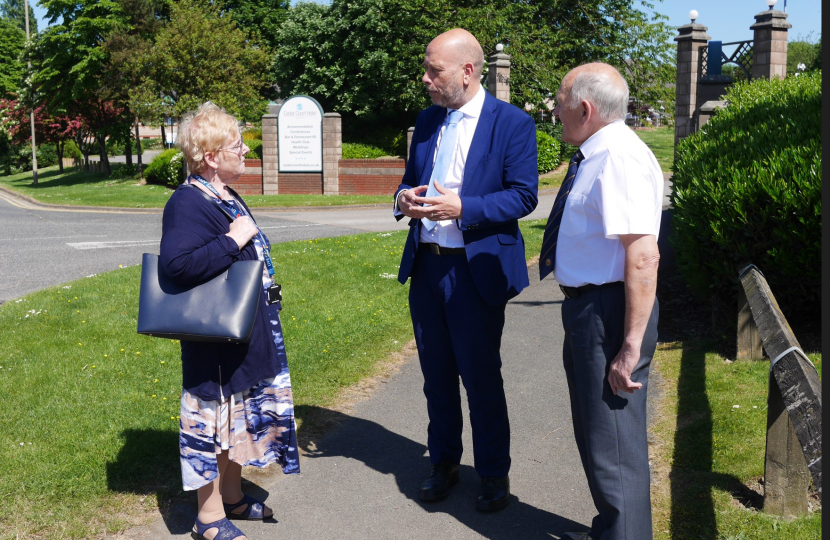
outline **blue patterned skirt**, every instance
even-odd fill
[[[204,400],[186,391],[182,391],[180,421],[180,457],[184,490],[195,490],[213,481],[218,476],[216,454],[227,452],[230,460],[243,466],[265,467],[275,462],[280,464],[285,474],[299,473],[299,455],[297,443],[292,390],[278,310],[272,306],[272,332],[277,348],[281,371],[277,376],[260,381],[254,387],[227,397],[222,402]]]

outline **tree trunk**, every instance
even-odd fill
[[[58,156],[59,172],[61,175],[64,171],[63,159],[64,151],[64,141],[61,140],[56,143],[56,151]]]
[[[125,160],[127,167],[132,167],[132,139],[129,128],[125,132],[126,137],[125,138]]]
[[[142,167],[142,150],[141,143],[139,135],[139,126],[138,117],[136,115],[134,123],[136,143],[137,155],[137,164],[138,174],[140,178],[143,174]]]
[[[108,159],[108,155],[106,147],[106,137],[102,135],[98,135],[98,142],[100,154],[100,163],[104,173],[109,177],[111,173],[111,169],[110,164]]]
[[[161,135],[163,148],[167,149],[167,140],[166,135],[165,126],[164,122],[162,122],[161,127]]]

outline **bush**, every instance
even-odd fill
[[[174,188],[182,182],[183,178],[184,161],[183,154],[177,149],[168,149],[157,155],[149,164],[144,171],[145,178],[147,183],[163,185]]]
[[[725,97],[730,106],[719,112],[698,132],[688,137],[677,146],[671,200],[674,210],[672,242],[679,266],[692,289],[702,296],[720,300],[733,310],[739,285],[737,272],[744,263],[751,262],[763,272],[782,309],[798,316],[816,317],[820,316],[821,218],[821,76],[820,72],[777,80],[760,80],[736,84]]]
[[[372,114],[356,117],[344,113],[342,120],[343,138],[344,142],[360,144],[374,147],[383,151],[382,155],[403,157],[406,153],[407,128],[414,125],[414,116],[409,123],[408,118],[402,118],[386,114]]]
[[[560,142],[545,132],[538,130],[536,131],[538,158],[538,171],[540,174],[548,172],[558,167],[561,162],[561,155]]]
[[[250,146],[250,141],[255,140],[262,140],[262,127],[252,127],[242,132],[242,138],[244,142]]]
[[[342,159],[372,159],[389,155],[385,150],[371,145],[356,143],[342,143]]]
[[[76,144],[73,139],[67,139],[64,144],[64,148],[63,157],[69,159],[74,158],[80,161],[84,158],[82,153]]]
[[[244,141],[246,145],[250,148],[250,152],[244,157],[247,159],[262,159],[262,140],[258,139],[250,139]]]

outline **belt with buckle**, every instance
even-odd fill
[[[419,245],[419,250],[426,250],[436,255],[456,255],[465,254],[466,252],[465,248],[452,248],[440,246],[438,244],[425,242],[421,242]]]
[[[559,286],[566,298],[577,298],[589,292],[600,289],[615,286],[621,286],[625,282],[619,281],[615,282],[600,284],[588,284],[578,287],[570,287],[559,284]]]

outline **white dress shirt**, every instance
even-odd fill
[[[661,219],[664,181],[662,172],[652,152],[623,121],[619,120],[604,127],[589,138],[580,147],[585,159],[580,164],[574,184],[567,199],[558,236],[554,273],[556,281],[565,286],[576,287],[587,284],[600,284],[624,280],[625,252],[618,235],[637,234],[658,235]]]
[[[485,89],[481,86],[475,96],[458,110],[464,114],[457,127],[458,132],[452,160],[446,178],[442,183],[444,187],[459,195],[462,185],[466,161],[474,134],[482,111],[485,98]],[[427,231],[425,227],[421,227],[420,241],[434,243],[444,247],[464,247],[463,235],[455,220],[441,220],[431,231]],[[446,126],[442,125],[433,157],[433,165],[437,156],[437,149],[440,144]],[[454,109],[447,109],[447,114]]]

